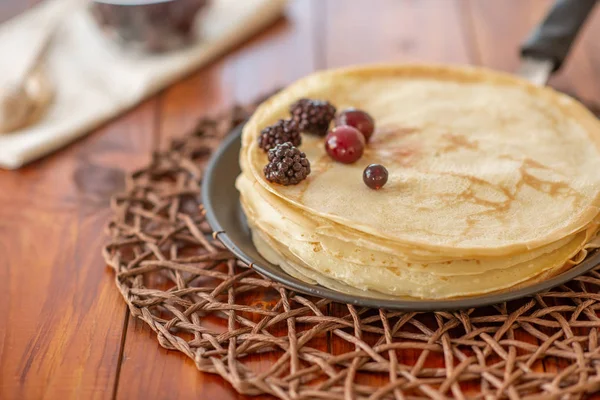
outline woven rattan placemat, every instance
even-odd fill
[[[116,282],[133,316],[142,320],[154,331],[161,346],[182,352],[194,360],[199,371],[222,375],[240,393],[251,394],[268,393],[283,399],[526,398],[579,398],[600,389],[600,348],[598,339],[600,300],[600,269],[578,278],[568,284],[532,298],[487,308],[456,312],[412,313],[356,308],[298,294],[263,278],[234,258],[212,235],[199,203],[203,169],[210,155],[227,133],[250,114],[251,108],[236,108],[216,118],[202,120],[195,131],[184,139],[174,141],[168,150],[154,154],[151,164],[127,177],[126,192],[112,198],[113,217],[108,226],[110,240],[103,252],[106,262],[116,271]],[[265,359],[277,360],[265,367]],[[275,357],[265,358],[263,353],[273,353]]]

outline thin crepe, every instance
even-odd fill
[[[545,247],[517,255],[479,260],[457,260],[441,263],[420,264],[403,262],[401,258],[330,238],[326,242],[318,235],[311,234],[308,229],[290,221],[260,196],[266,193],[243,176],[238,179],[237,185],[242,193],[242,206],[251,228],[255,245],[261,254],[269,261],[280,266],[290,275],[310,283],[316,282],[337,290],[344,287],[344,292],[350,293],[348,287],[360,291],[374,292],[388,296],[403,296],[434,299],[465,296],[503,290],[524,282],[533,281],[538,277],[544,277],[561,270],[582,248],[596,230],[595,224],[586,230]]]
[[[334,259],[371,268],[382,267],[391,267],[402,270],[408,273],[412,271],[442,276],[475,275],[497,269],[504,269],[536,258],[561,248],[572,240],[574,236],[569,236],[551,244],[529,251],[502,257],[488,257],[484,259],[461,259],[442,261],[421,261],[414,259],[412,254],[406,254],[404,249],[399,248],[391,249],[381,249],[366,239],[362,244],[341,239],[347,236],[347,232],[341,232],[336,236],[327,236],[319,233],[319,222],[309,220],[305,215],[301,222],[291,220],[289,216],[294,215],[289,209],[282,208],[288,212],[281,212],[282,204],[275,205],[271,202],[277,202],[277,198],[271,195],[257,184],[253,184],[246,178],[241,176],[236,184],[242,194],[241,199],[243,209],[251,224],[275,237],[287,247],[291,248],[298,244],[322,251]]]
[[[240,154],[242,173],[236,182],[257,250],[268,260],[300,279],[348,293],[385,297],[450,298],[507,290],[551,277],[581,261],[598,230],[598,207],[600,195],[600,123],[577,101],[548,89],[533,86],[510,76],[476,68],[428,66],[387,66],[343,69],[318,73],[299,81],[262,104],[244,129]],[[256,143],[261,130],[278,119],[287,117],[289,104],[302,97],[328,99],[340,109],[352,106],[364,109],[375,117],[377,129],[362,158],[352,166],[335,162],[324,152],[324,139],[304,134],[301,148],[311,162],[312,174],[298,185],[285,187],[265,181],[262,170],[268,159]],[[384,189],[375,192],[362,183],[362,170],[370,163],[383,163],[391,175]]]
[[[246,125],[243,135],[242,164],[265,189],[306,212],[371,235],[403,245],[445,254],[450,257],[484,257],[519,253],[555,242],[586,228],[598,213],[600,189],[600,126],[594,116],[573,99],[547,88],[539,88],[511,76],[477,68],[429,66],[382,66],[344,69],[317,73],[299,81],[265,102]],[[351,165],[336,163],[324,153],[322,139],[304,135],[301,148],[310,160],[313,171],[309,178],[298,185],[285,187],[267,182],[261,172],[267,157],[255,142],[261,129],[280,118],[286,118],[288,105],[300,97],[327,99],[341,109],[352,106],[367,110],[376,120],[377,130],[362,159]],[[384,164],[390,173],[389,182],[383,190],[373,192],[363,184],[361,177],[364,166],[374,162]]]
[[[531,284],[546,278],[564,270],[566,261],[576,256],[585,240],[585,233],[578,234],[571,242],[559,249],[530,261],[519,264],[504,270],[496,270],[473,276],[437,277],[433,275],[421,276],[411,273],[405,274],[394,268],[374,268],[366,270],[363,266],[333,260],[306,246],[296,246],[289,248],[278,240],[255,227],[252,231],[253,241],[258,250],[271,262],[281,266],[286,271],[299,279],[307,277],[309,283],[313,281],[330,288],[354,294],[374,293],[394,297],[405,297],[431,299],[441,299],[470,296],[505,290],[524,283]],[[423,277],[430,278],[423,281]]]

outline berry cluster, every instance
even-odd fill
[[[314,100],[303,98],[291,105],[289,110],[292,116],[292,120],[296,122],[301,131],[320,136],[325,136],[327,133],[331,122],[335,117],[336,109],[333,105],[326,101]]]
[[[276,123],[262,130],[258,140],[259,147],[266,152],[278,144],[289,142],[296,146],[301,145],[301,132],[322,136],[326,135],[329,128],[330,122],[334,119],[336,110],[335,107],[328,102],[322,100],[300,99],[290,106],[291,119],[280,120]]]
[[[269,126],[262,130],[258,138],[258,146],[268,153],[269,163],[263,170],[267,180],[284,185],[296,184],[306,178],[310,172],[310,164],[304,153],[300,152],[296,147],[302,144],[301,132],[323,136],[327,133],[330,123],[334,119],[336,110],[329,102],[320,100],[300,99],[290,107],[291,118],[277,121],[274,125]]]
[[[288,142],[295,146],[300,146],[302,140],[301,137],[300,132],[293,120],[279,120],[278,122],[262,130],[261,134],[258,139],[258,143],[259,147],[267,151],[275,147],[279,144],[288,143]]]
[[[310,173],[310,162],[303,153],[296,148],[302,143],[301,132],[312,134],[325,137],[325,151],[336,161],[348,164],[354,163],[362,157],[365,147],[375,130],[375,124],[373,119],[367,112],[353,108],[349,108],[336,115],[336,109],[333,105],[326,101],[302,98],[291,105],[289,110],[291,115],[290,119],[280,120],[273,125],[263,129],[258,139],[259,147],[268,153],[269,162],[264,169],[265,177],[271,182],[286,185],[296,184],[305,179]],[[388,177],[388,171],[380,164],[371,164],[363,171],[363,181],[369,187],[376,190],[384,186]],[[330,131],[329,126],[335,118],[334,128]]]
[[[289,143],[279,144],[268,151],[268,158],[269,162],[264,168],[264,175],[268,181],[284,185],[294,185],[305,179],[311,173],[309,160],[306,157],[306,155],[293,145]]]

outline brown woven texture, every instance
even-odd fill
[[[142,320],[154,331],[161,346],[182,352],[194,360],[198,370],[221,375],[241,394],[269,393],[282,399],[289,399],[532,398],[580,398],[600,389],[600,348],[598,339],[600,299],[600,270],[593,271],[565,285],[535,297],[487,308],[455,312],[413,313],[357,308],[292,292],[280,285],[263,278],[237,260],[212,235],[199,202],[203,168],[211,153],[234,126],[248,116],[250,109],[237,108],[216,118],[202,120],[194,133],[173,143],[168,150],[154,155],[151,164],[129,176],[125,192],[112,199],[113,217],[107,229],[111,239],[103,251],[106,262],[116,271],[116,283],[129,307],[131,315]]]

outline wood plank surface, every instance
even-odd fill
[[[477,64],[509,72],[515,71],[519,61],[519,46],[530,32],[531,28],[541,21],[552,4],[551,0],[524,1],[518,0],[509,0],[494,2],[479,0],[467,0],[465,7],[465,13],[470,15],[471,36],[474,42],[474,53]],[[568,93],[577,95],[586,101],[600,102],[600,79],[599,75],[600,67],[600,43],[598,39],[600,35],[600,7],[596,7],[583,29],[574,46],[568,60],[563,67],[550,81],[550,85]]]
[[[326,18],[324,32],[326,46],[324,67],[331,68],[355,64],[393,62],[417,62],[466,63],[470,62],[468,43],[465,39],[464,25],[459,0],[421,0],[417,1],[395,0],[352,0],[341,7],[337,0],[326,0]]]
[[[110,399],[117,375],[126,309],[113,283],[113,276],[104,266],[100,251],[104,241],[103,228],[109,215],[108,200],[113,193],[122,190],[124,173],[148,162],[153,143],[152,126],[155,100],[151,100],[133,111],[59,153],[48,157],[17,172],[2,171],[0,176],[2,191],[0,197],[0,247],[2,251],[0,274],[2,318],[0,329],[0,399],[69,398],[93,398]]]
[[[292,3],[287,14],[287,20],[283,20],[246,44],[229,56],[218,60],[203,70],[164,91],[159,97],[159,128],[161,145],[166,146],[171,139],[189,132],[200,117],[217,113],[236,102],[247,102],[316,70],[315,48],[318,44],[314,37],[314,17],[320,7],[320,0],[305,0]],[[156,336],[141,322],[130,318],[124,348],[124,354],[117,393],[117,399],[147,398],[166,399],[229,399],[242,398],[219,377],[215,375],[198,373],[193,362],[182,354],[166,350],[157,345]],[[265,366],[270,364],[271,356],[262,356],[255,361]],[[272,398],[271,396],[254,396],[256,400]],[[322,341],[322,350],[326,350],[327,343]]]
[[[477,64],[509,72],[517,69],[519,57],[518,47],[529,32],[530,28],[541,21],[552,3],[550,0],[525,2],[515,0],[492,2],[469,0],[470,6],[471,25],[475,42],[475,51]],[[597,7],[576,42],[569,58],[562,69],[550,80],[549,85],[580,98],[589,104],[600,102],[600,60],[597,56],[600,51],[598,40],[600,36],[600,7]],[[554,372],[569,366],[565,359],[557,360],[550,356],[543,364],[545,370]],[[521,332],[517,334],[519,339],[537,343],[538,341],[530,335]],[[514,12],[517,8],[521,12]]]
[[[373,62],[422,61],[449,63],[471,63],[511,72],[518,66],[518,46],[532,27],[542,18],[551,0],[291,0],[286,18],[240,47],[67,148],[18,171],[0,171],[0,365],[0,399],[114,399],[175,398],[216,399],[266,399],[270,396],[248,397],[239,395],[218,376],[199,373],[192,362],[178,353],[161,349],[149,327],[131,318],[113,282],[114,275],[105,268],[99,251],[104,241],[103,227],[109,215],[108,198],[123,187],[123,174],[147,163],[152,150],[191,130],[199,117],[220,111],[237,102],[245,102],[318,69]],[[600,101],[600,6],[591,17],[566,66],[550,83],[591,103]],[[24,10],[31,1],[1,0],[0,22]],[[324,350],[328,345],[337,353],[352,349],[347,342],[334,337],[330,343],[321,342]],[[537,368],[553,370],[566,366],[550,360]],[[412,362],[420,356],[418,352],[403,352],[403,362]],[[443,358],[430,353],[427,365],[443,365]],[[337,305],[330,310],[339,315],[345,310]],[[257,363],[267,365],[269,357],[257,359]],[[376,378],[359,375],[357,381]]]
[[[332,68],[349,65],[373,62],[385,63],[396,62],[417,62],[460,63],[467,64],[471,62],[459,4],[459,0],[439,1],[432,0],[418,1],[408,1],[386,0],[375,1],[365,0],[346,2],[345,7],[339,7],[339,2],[335,0],[327,0],[326,5],[326,24],[323,32],[326,44],[325,63],[321,68]],[[439,354],[431,353],[427,354],[417,350],[403,350],[397,357],[399,364],[414,365],[421,356],[425,358],[425,367],[443,367],[444,359]],[[383,386],[390,381],[386,376],[358,372],[353,381],[358,384],[363,383],[376,386]],[[341,354],[355,350],[355,346],[347,341],[334,335],[331,346],[333,354]],[[346,305],[332,304],[331,309],[333,315],[342,316],[349,314]],[[376,335],[365,333],[362,339],[373,345],[377,339]],[[429,314],[424,322],[431,327],[435,327],[435,318]],[[362,17],[357,20],[357,14]]]

